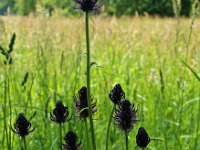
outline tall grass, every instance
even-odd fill
[[[180,71],[186,68],[178,58],[185,59],[186,42],[190,32],[190,20],[185,18],[180,18],[178,49],[177,57],[174,52],[174,43],[176,36],[176,20],[169,18],[153,18],[137,17],[133,18],[123,17],[119,19],[114,17],[109,18],[105,17],[93,17],[95,21],[90,23],[91,39],[92,40],[91,47],[91,62],[95,61],[99,65],[91,68],[91,86],[94,97],[97,102],[98,110],[93,117],[97,149],[101,150],[105,148],[106,131],[109,119],[109,115],[113,106],[110,101],[108,95],[114,84],[120,82],[128,98],[133,102],[140,105],[142,115],[142,119],[129,135],[129,149],[134,149],[136,145],[135,136],[139,127],[144,126],[150,137],[158,137],[164,139],[164,142],[150,142],[149,148],[154,149],[173,149],[186,148],[191,149],[195,147],[200,147],[200,143],[196,141],[199,132],[197,127],[199,110],[199,106],[189,102],[194,99],[199,99],[199,84],[190,71],[186,69],[185,74],[181,80],[184,92],[178,89],[177,82],[180,76]],[[86,85],[85,76],[85,47],[83,17],[77,19],[55,18],[11,17],[1,17],[5,25],[5,29],[1,35],[0,45],[8,46],[12,32],[16,32],[17,38],[13,55],[12,73],[10,83],[10,98],[12,106],[12,126],[18,113],[26,110],[26,115],[36,129],[25,139],[29,149],[56,149],[59,134],[56,129],[56,125],[49,120],[49,112],[53,110],[55,101],[60,98],[69,108],[73,106],[73,96],[81,85]],[[199,21],[197,18],[192,28],[193,33],[190,43],[190,49],[187,61],[188,65],[199,73],[200,43],[200,34]],[[115,150],[123,150],[125,146],[124,143],[124,135],[117,129],[113,130],[116,126],[111,126],[109,144],[109,148]],[[82,124],[74,117],[69,123],[62,127],[65,134],[71,127],[75,131],[83,143],[86,143],[85,130],[82,131],[84,124]],[[0,110],[0,141],[3,149],[8,149],[7,147],[3,125],[6,118],[7,121],[10,115],[5,115]],[[0,89],[4,89],[5,70],[0,67]],[[13,149],[20,149],[19,139],[14,135],[11,135]],[[26,72],[29,72],[29,77],[26,83],[26,87],[22,91],[21,83]],[[3,90],[0,90],[0,104],[2,104],[5,95]],[[0,65],[3,66],[3,57],[0,55]],[[164,82],[164,90],[160,87]],[[6,114],[9,114],[9,109],[6,109]],[[86,149],[86,144],[82,145]]]

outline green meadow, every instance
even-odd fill
[[[200,83],[197,78],[200,71],[200,20],[197,18],[192,25],[191,18],[180,18],[180,20],[173,18],[163,18],[146,16],[140,17],[110,17],[102,16],[90,16],[90,30],[91,60],[92,64],[91,71],[91,94],[93,95],[97,110],[93,117],[94,129],[96,140],[97,150],[105,150],[106,136],[106,132],[110,115],[113,105],[108,95],[116,83],[120,83],[125,93],[125,97],[135,104],[138,111],[139,122],[134,127],[129,136],[129,150],[139,149],[136,145],[136,135],[139,127],[144,127],[152,139],[146,150],[200,150]],[[9,65],[4,63],[5,57],[0,54],[0,149],[7,149],[7,139],[11,138],[11,144],[12,150],[16,150],[20,149],[21,141],[18,135],[11,132],[11,126],[13,128],[19,113],[23,112],[36,130],[26,137],[27,150],[57,150],[59,138],[58,133],[58,124],[50,120],[50,114],[53,110],[57,101],[61,100],[69,109],[71,120],[63,125],[63,135],[71,129],[76,132],[85,150],[86,148],[86,142],[85,123],[74,115],[74,101],[73,97],[82,86],[86,85],[86,55],[85,32],[84,16],[80,15],[75,18],[61,18],[35,17],[31,16],[27,17],[6,16],[0,18],[0,46],[7,48],[13,33],[16,33],[16,38],[13,50],[11,54],[13,64]],[[109,150],[125,150],[125,145],[124,135],[112,121],[110,130],[109,145]],[[27,81],[22,85],[24,77],[28,73]],[[184,64],[186,64],[196,73],[194,73]]]

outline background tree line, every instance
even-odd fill
[[[174,15],[174,2],[179,1],[181,6],[180,14],[185,16],[189,16],[191,9],[192,3],[196,0],[99,0],[99,3],[103,4],[103,12],[104,12],[110,15],[114,15],[118,16],[125,15],[133,15],[136,13],[143,15],[141,14],[147,13],[151,15],[172,16]],[[75,11],[74,10],[72,6],[74,6],[74,0],[1,0],[0,3],[0,14],[3,15],[7,12],[12,13],[10,14],[26,15],[37,12],[38,7],[42,9],[48,13],[49,15],[53,14],[55,10],[59,10],[64,15],[73,15]]]

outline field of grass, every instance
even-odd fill
[[[91,91],[97,104],[98,109],[94,116],[94,126],[97,146],[97,150],[105,150],[106,132],[110,114],[112,110],[113,105],[108,96],[111,90],[116,83],[120,83],[122,86],[127,98],[139,109],[140,122],[135,125],[129,137],[129,149],[132,150],[136,149],[136,142],[135,137],[139,127],[144,126],[150,137],[161,139],[157,141],[151,141],[147,149],[158,150],[183,150],[200,149],[200,131],[199,127],[200,111],[200,83],[186,66],[180,60],[186,61],[188,65],[198,73],[200,73],[200,20],[197,19],[191,29],[191,19],[181,18],[179,26],[176,19],[168,18],[136,17],[132,18],[98,17],[94,16],[90,18],[91,40],[91,61],[96,63],[91,70]],[[17,37],[12,54],[13,64],[8,67],[3,63],[4,59],[3,55],[0,56],[0,149],[7,149],[4,121],[11,121],[13,126],[19,113],[24,112],[27,117],[35,128],[35,131],[28,135],[26,139],[28,150],[58,149],[58,125],[50,120],[50,112],[54,109],[56,101],[61,100],[69,108],[72,119],[62,127],[65,134],[69,129],[73,129],[77,134],[83,145],[83,149],[86,149],[85,144],[86,136],[84,126],[84,122],[75,116],[72,108],[74,102],[73,97],[83,85],[86,85],[86,79],[85,30],[84,17],[69,18],[19,17],[9,17],[0,17],[0,45],[7,47],[13,32],[15,32]],[[125,150],[124,134],[112,123],[111,128],[109,145],[109,149],[114,150]],[[12,144],[12,149],[16,150],[20,149],[20,139],[16,134],[11,133]],[[25,86],[20,86],[27,71],[29,75]],[[3,105],[6,98],[6,106],[7,118],[4,120]],[[12,109],[11,118],[9,111],[9,101],[10,99]],[[190,43],[188,42],[191,31],[192,31]],[[5,80],[10,83],[5,87]]]

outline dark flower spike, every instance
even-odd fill
[[[150,140],[150,137],[149,137],[147,132],[146,131],[143,127],[140,127],[138,130],[138,132],[136,136],[136,140],[137,146],[139,146],[141,148],[147,148],[145,147],[149,144]]]
[[[123,90],[122,89],[121,85],[119,83],[114,86],[114,87],[111,91],[109,95],[109,97],[114,104],[119,104],[121,100],[123,100],[125,98],[125,94]]]
[[[77,7],[76,8],[84,12],[91,12],[95,13],[100,11],[100,9],[101,5],[98,5],[97,2],[99,0],[75,0],[75,2],[77,5]]]
[[[15,129],[11,128],[13,132],[18,134],[19,136],[24,137],[35,130],[35,129],[34,127],[31,131],[30,129],[32,125],[31,124],[26,118],[24,114],[22,113],[21,112],[18,116],[18,117],[15,124],[14,123],[14,128]]]
[[[82,118],[83,119],[89,117],[88,105],[87,96],[87,87],[83,86],[78,92],[78,94],[74,96],[74,102],[75,100],[74,109],[76,112],[78,117]],[[92,102],[94,103],[91,103],[92,113],[93,114],[98,110],[95,108],[96,106],[96,102]],[[90,98],[91,102],[93,99],[92,95]]]
[[[66,143],[66,144],[63,145],[64,150],[80,150],[81,148],[81,143],[78,139],[77,135],[72,131],[70,131],[65,135],[64,139]]]
[[[60,101],[59,100],[56,104],[56,107],[53,111],[53,115],[51,112],[50,114],[50,118],[51,120],[56,122],[59,123],[63,123],[69,121],[71,118],[72,117],[68,118],[69,112],[68,107],[64,106],[62,102]]]
[[[118,107],[118,110],[116,107],[115,112],[114,118],[115,124],[117,124],[120,129],[126,134],[131,131],[134,126],[134,124],[138,122],[140,120],[138,120],[136,115],[137,111],[136,109],[135,111],[134,104],[132,106],[129,100],[125,99],[122,101],[121,101]]]

